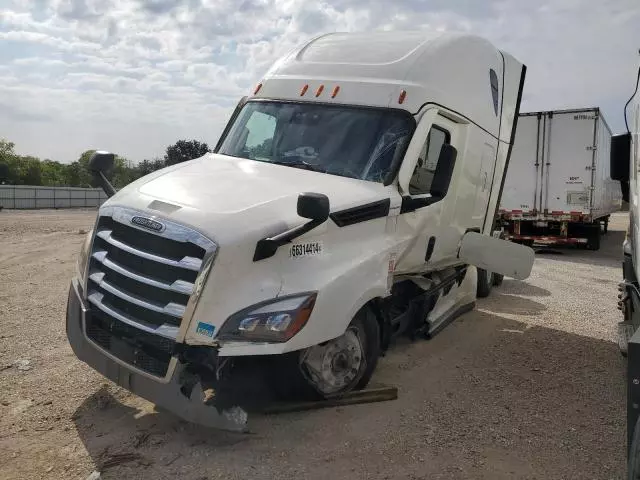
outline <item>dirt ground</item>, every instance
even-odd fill
[[[65,336],[64,318],[68,287],[83,236],[79,231],[90,228],[96,211],[56,211],[0,212],[0,479],[83,479],[98,469],[104,479],[214,479],[218,478],[395,479],[622,479],[625,471],[625,365],[613,341],[618,316],[616,283],[621,276],[620,259],[626,216],[617,214],[599,252],[570,251],[538,253],[532,276],[524,282],[508,279],[473,311],[461,317],[432,340],[396,345],[381,361],[373,381],[398,385],[400,398],[391,402],[325,409],[317,411],[250,418],[251,434],[236,434],[210,430],[185,423],[114,386],[75,358]]]

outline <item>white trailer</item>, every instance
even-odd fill
[[[621,202],[620,184],[610,178],[609,157],[611,132],[599,108],[523,113],[520,116],[499,210],[499,223],[504,229],[505,238],[524,244],[575,244],[598,250],[602,223],[606,232],[610,213],[620,210]]]

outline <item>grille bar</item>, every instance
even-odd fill
[[[101,272],[90,273],[89,279],[106,291],[126,301],[153,311],[173,316],[179,318],[183,317],[186,307],[186,306],[171,302],[163,306],[156,303],[152,303],[137,296],[131,294],[109,283],[105,278],[105,273]]]
[[[121,274],[141,283],[164,290],[189,295],[193,293],[194,283],[182,280],[177,280],[172,283],[163,282],[144,275],[141,275],[128,269],[108,258],[108,252],[100,250],[93,253],[93,258],[109,269]]]
[[[155,326],[147,323],[142,323],[139,319],[135,319],[114,309],[103,302],[104,295],[102,293],[94,291],[87,296],[88,300],[95,306],[103,312],[112,317],[115,318],[128,325],[139,329],[145,332],[162,336],[163,337],[171,339],[175,339],[178,331],[178,327],[173,325],[163,324],[159,326]]]
[[[202,265],[202,260],[192,257],[185,256],[185,257],[178,261],[174,260],[141,250],[116,239],[112,235],[112,230],[104,230],[96,231],[96,236],[100,238],[115,247],[142,258],[154,261],[163,264],[195,271],[199,271]]]

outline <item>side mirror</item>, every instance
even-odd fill
[[[451,181],[457,157],[457,152],[456,148],[448,144],[443,144],[440,153],[430,188],[430,197],[414,198],[410,196],[404,196],[402,200],[401,209],[401,213],[409,212],[432,204],[444,198],[448,191]]]
[[[299,195],[297,202],[297,214],[301,217],[313,220],[321,223],[325,221],[329,216],[330,211],[329,200],[327,196],[323,194],[313,193],[304,193]]]
[[[625,133],[627,134],[616,135],[611,137],[610,160],[610,167],[611,177],[613,180],[624,181],[629,181],[630,173],[631,133]]]
[[[630,164],[631,142],[631,133],[616,135],[611,137],[610,154],[610,175],[611,179],[620,181],[623,200],[629,202],[629,188],[628,184],[630,177]]]
[[[489,271],[520,280],[526,279],[530,274],[535,258],[534,252],[531,248],[505,240],[474,232],[468,232],[463,236],[460,248],[457,256],[466,263]]]
[[[115,154],[104,151],[95,151],[92,155],[89,161],[88,168],[94,182],[92,182],[95,186],[99,186],[104,190],[108,197],[112,196],[117,192],[108,180],[107,177],[113,169],[115,164]]]
[[[457,157],[457,152],[456,148],[448,144],[443,144],[439,156],[437,165],[434,174],[430,191],[431,195],[436,198],[442,198],[446,196],[450,185]]]
[[[274,236],[261,239],[257,243],[254,254],[253,261],[259,261],[273,256],[279,247],[291,242],[291,241],[315,228],[323,223],[328,219],[330,211],[330,206],[328,197],[324,194],[312,193],[303,193],[298,196],[297,205],[297,211],[298,215],[311,220],[307,223],[297,226]]]

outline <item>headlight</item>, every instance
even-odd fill
[[[233,315],[223,324],[218,339],[223,340],[233,340],[280,343],[287,341],[300,331],[308,321],[314,306],[317,293],[308,293],[285,297],[254,306]]]
[[[80,253],[77,259],[77,266],[76,264],[78,279],[83,280],[87,266],[89,257],[91,243],[93,232],[91,229],[87,234],[82,244],[81,248]]]

